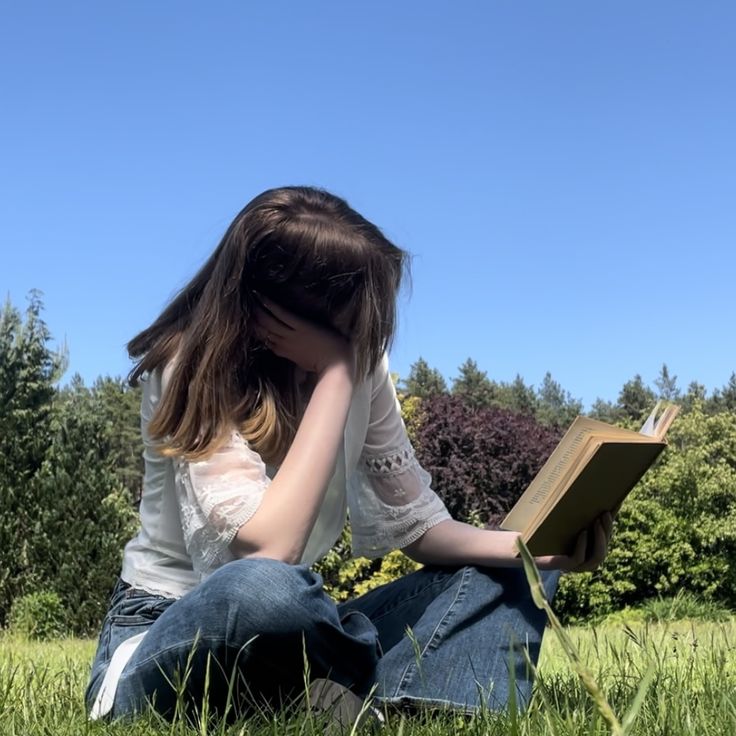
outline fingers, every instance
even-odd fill
[[[269,299],[259,294],[257,296],[262,309],[260,311],[268,315],[286,328],[292,330],[296,329],[299,325],[300,320],[296,315]]]
[[[607,512],[596,520],[593,526],[593,543],[590,555],[578,569],[578,571],[592,571],[598,568],[605,558],[607,553],[609,540],[611,535],[613,520],[611,515]]]
[[[273,338],[277,337],[283,339],[287,338],[295,330],[282,322],[265,310],[259,309],[256,313],[255,317],[256,323],[262,336],[269,336]]]
[[[610,512],[606,512],[600,517],[602,522],[604,530],[607,538],[609,541],[612,534],[614,518],[614,513]]]
[[[535,558],[535,562],[539,569],[545,569],[569,571],[577,570],[585,563],[588,535],[588,531],[583,531],[578,536],[573,554],[571,555],[558,555],[540,556]]]
[[[611,512],[604,512],[594,523],[590,530],[581,532],[577,537],[574,552],[570,555],[541,556],[534,559],[539,569],[554,569],[577,572],[592,571],[598,568],[606,557],[610,540],[612,535],[614,517]],[[589,548],[589,540],[592,535],[592,544]]]

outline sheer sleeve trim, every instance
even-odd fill
[[[259,507],[270,481],[261,457],[249,447],[237,431],[233,431],[228,441],[205,461],[189,462],[178,458],[175,462],[177,498],[186,548],[192,560],[195,571],[205,575],[234,558],[229,548],[239,528],[253,516]]]
[[[351,507],[352,542],[354,556],[379,557],[393,550],[405,547],[418,539],[430,528],[447,519],[451,518],[443,503],[431,487],[431,477],[419,464],[407,436],[398,447],[379,453],[364,452],[359,463]]]

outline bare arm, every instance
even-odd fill
[[[516,540],[520,536],[517,532],[481,529],[453,520],[446,520],[431,528],[422,537],[402,550],[413,559],[424,564],[473,565],[495,567],[520,567],[522,563],[517,554]],[[584,532],[579,536],[574,553],[570,556],[558,555],[535,558],[539,569],[556,569],[572,571],[594,570],[605,558],[614,518],[608,512],[599,518],[590,532]],[[593,533],[593,550],[586,558],[588,533]]]
[[[307,322],[264,300],[270,314],[265,311],[259,316],[266,342],[274,353],[291,360],[304,370],[316,373],[317,381],[293,441],[279,470],[267,489],[258,510],[238,531],[230,547],[234,554],[241,557],[255,556],[272,558],[295,564],[299,562],[319,512],[328,483],[334,471],[337,454],[341,446],[355,381],[353,352],[348,342],[338,334]]]

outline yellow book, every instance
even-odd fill
[[[585,417],[577,417],[537,475],[501,524],[501,529],[519,531],[533,555],[572,554],[579,533],[590,526],[602,513],[616,509],[666,447],[665,435],[680,409],[675,405],[663,406],[659,401],[639,432],[617,427]]]

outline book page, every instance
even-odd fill
[[[667,405],[662,401],[658,401],[640,430],[640,434],[660,440],[663,439],[667,431],[678,414],[680,409],[679,405],[671,404]]]

